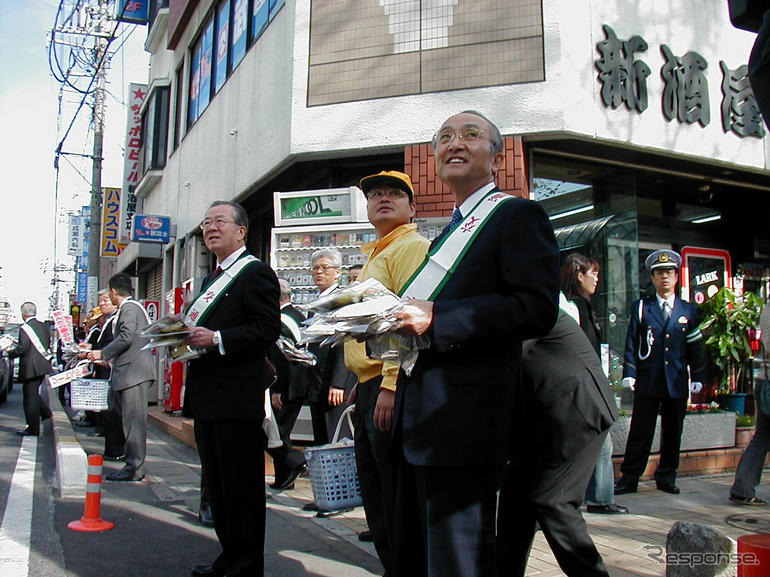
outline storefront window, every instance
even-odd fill
[[[633,174],[615,169],[587,163],[582,163],[534,153],[533,198],[541,204],[551,219],[563,258],[575,251],[600,262],[600,280],[597,292],[591,301],[600,323],[604,342],[609,344],[611,382],[619,385],[622,375],[622,359],[631,302],[639,295],[638,225],[636,209],[636,182]]]

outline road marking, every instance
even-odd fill
[[[4,516],[0,525],[0,561],[3,577],[27,577],[29,572],[29,564],[35,469],[38,437],[33,436],[25,436],[22,441],[11,484]]]

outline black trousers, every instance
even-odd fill
[[[527,447],[521,446],[521,451],[506,475],[499,499],[498,536],[499,576],[524,577],[537,522],[541,528],[561,569],[570,577],[609,577],[602,559],[588,533],[580,509],[592,472],[608,430],[598,436],[568,461],[558,464],[548,463],[542,451],[527,451]]]
[[[195,436],[209,497],[216,533],[223,551],[213,563],[215,570],[231,577],[247,577],[262,576],[264,571],[265,506],[264,477],[265,471],[262,453],[267,444],[260,419],[248,419],[213,421],[195,419]]]
[[[674,484],[676,480],[679,460],[681,437],[686,410],[687,398],[677,399],[668,396],[657,398],[645,397],[637,394],[634,399],[632,415],[624,458],[621,468],[622,475],[621,482],[631,485],[636,483],[645,470],[653,441],[657,415],[661,415],[660,459],[655,474],[656,482]]]
[[[292,470],[302,465],[305,461],[302,452],[293,450],[290,435],[295,424],[304,401],[304,398],[288,400],[282,400],[283,404],[281,409],[275,413],[276,422],[283,445],[279,447],[266,450],[273,459],[276,480],[287,477]]]
[[[392,526],[392,575],[399,577],[497,577],[495,531],[497,493],[502,475],[502,467],[450,467],[416,466],[408,463],[400,451],[396,465],[396,482],[394,518]]]
[[[375,428],[373,419],[375,406],[380,390],[381,376],[362,383],[358,384],[353,415],[356,464],[368,527],[372,534],[374,545],[386,574],[390,576],[391,552],[388,512],[394,509],[394,491],[393,467],[390,451],[390,432],[384,432]]]
[[[39,389],[45,377],[37,377],[32,379],[24,381],[22,390],[23,398],[23,408],[26,422],[29,433],[34,435],[38,435],[40,431],[40,418],[46,419],[51,417],[51,411],[40,395]]]

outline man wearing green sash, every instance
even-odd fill
[[[400,293],[413,305],[400,314],[402,334],[430,336],[431,346],[421,352],[412,373],[397,389],[394,430],[397,453],[397,505],[394,522],[394,575],[485,577],[497,575],[495,537],[496,495],[509,454],[509,438],[523,340],[544,335],[553,327],[558,311],[559,271],[558,251],[551,224],[542,208],[534,202],[507,195],[497,189],[493,180],[504,161],[503,140],[498,129],[479,112],[466,111],[447,119],[433,138],[436,173],[452,190],[456,206],[451,225],[432,243],[427,261]]]
[[[185,408],[193,415],[195,438],[208,491],[214,526],[223,552],[209,565],[196,565],[192,571],[192,577],[250,577],[263,575],[265,522],[264,461],[262,453],[267,444],[262,425],[264,418],[264,392],[273,380],[266,362],[266,351],[278,338],[280,330],[279,287],[275,272],[247,252],[245,245],[248,228],[248,214],[238,203],[217,200],[209,208],[201,225],[205,245],[217,258],[217,270],[205,278],[201,293],[190,306],[186,315],[188,324],[194,325],[187,340],[189,345],[205,352],[189,362],[185,395]]]

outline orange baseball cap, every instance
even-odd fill
[[[406,174],[398,171],[382,171],[382,172],[364,177],[360,181],[360,187],[366,196],[371,189],[384,185],[390,185],[402,190],[408,194],[410,201],[414,199],[414,191],[410,177]]]

